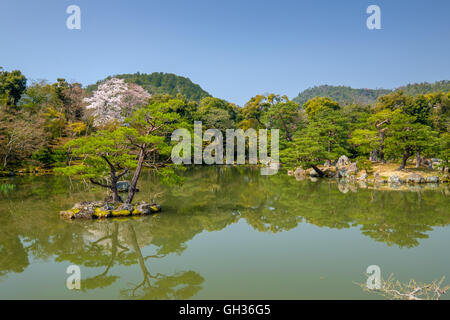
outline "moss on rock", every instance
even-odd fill
[[[122,217],[146,215],[162,211],[160,205],[152,204],[145,202],[140,202],[134,206],[130,204],[114,203],[116,204],[99,201],[95,201],[93,202],[83,202],[75,204],[72,209],[61,211],[60,214],[61,218],[68,219],[100,219],[112,217]]]

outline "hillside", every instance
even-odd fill
[[[211,96],[210,94],[204,90],[197,84],[194,83],[188,78],[169,73],[155,72],[151,74],[139,73],[140,72],[133,74],[121,74],[107,77],[105,80],[109,79],[113,77],[123,79],[127,82],[138,84],[152,94],[168,94],[175,95],[179,93],[185,96],[190,100],[198,101],[205,97]],[[93,92],[104,79],[94,84],[86,87],[86,91],[89,93]]]
[[[385,89],[357,89],[346,86],[340,86],[322,85],[320,86],[316,86],[305,90],[296,97],[293,100],[303,105],[308,100],[316,96],[325,97],[330,97],[342,104],[349,104],[353,103],[364,104],[371,104],[375,102],[379,96],[389,93],[393,90]],[[437,91],[450,91],[450,81],[446,80],[430,83],[425,82],[423,83],[410,84],[398,88],[394,90],[401,90],[409,95],[424,94]]]
[[[312,98],[316,96],[325,97],[330,97],[342,104],[349,104],[353,103],[364,104],[369,104],[374,102],[380,96],[388,93],[392,90],[382,89],[356,89],[346,86],[338,86],[323,85],[317,86],[307,89],[302,92],[296,97],[292,99],[302,105],[307,101]]]
[[[443,81],[439,81],[432,83],[422,82],[424,83],[408,84],[408,85],[397,88],[396,90],[401,90],[405,92],[405,93],[409,95],[424,94],[432,92],[440,91],[444,91],[445,92],[450,91],[450,81],[448,80],[441,80]]]

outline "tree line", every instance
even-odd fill
[[[209,96],[197,100],[188,98],[180,93],[173,95],[165,93],[151,94],[137,84],[116,78],[109,78],[101,83],[90,93],[78,83],[71,83],[59,78],[56,83],[33,82],[27,86],[27,81],[20,71],[0,71],[0,168],[4,171],[25,166],[66,167],[66,172],[81,175],[95,183],[111,187],[126,172],[144,166],[156,168],[160,163],[168,164],[171,150],[170,133],[178,127],[190,128],[194,121],[202,121],[204,128],[229,129],[280,129],[280,161],[289,167],[313,167],[320,173],[318,166],[327,161],[333,162],[343,154],[356,159],[385,162],[396,161],[402,170],[411,158],[415,157],[419,166],[422,158],[439,158],[448,167],[450,144],[449,125],[450,91],[438,91],[425,94],[409,95],[400,90],[381,95],[373,104],[342,104],[328,97],[313,97],[302,105],[282,95],[268,94],[254,96],[242,107],[222,99]],[[167,180],[175,179],[172,171],[161,171]],[[109,178],[109,183],[99,182],[99,178]]]

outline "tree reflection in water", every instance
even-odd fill
[[[100,199],[104,197],[103,190],[94,187],[89,189],[81,183],[72,182],[63,177],[28,177],[12,179],[16,189],[0,198],[0,277],[13,273],[22,273],[32,261],[37,259],[71,263],[90,268],[103,268],[101,274],[83,280],[82,289],[89,290],[110,286],[120,278],[114,274],[114,266],[140,266],[141,281],[128,288],[121,288],[121,298],[153,299],[188,298],[199,292],[204,279],[193,270],[167,275],[151,271],[152,261],[163,259],[170,254],[181,254],[187,247],[186,243],[196,235],[206,231],[219,231],[241,220],[259,232],[279,233],[295,229],[301,222],[334,229],[358,228],[362,234],[387,245],[403,248],[417,247],[422,239],[428,238],[431,229],[450,225],[450,206],[448,186],[441,186],[435,190],[415,189],[408,191],[393,191],[362,189],[357,187],[345,188],[330,180],[308,181],[298,181],[281,173],[274,176],[261,176],[260,171],[247,168],[218,166],[189,169],[186,173],[186,182],[180,187],[163,187],[155,177],[149,174],[143,177],[136,201],[143,200],[156,192],[163,192],[161,199],[163,213],[157,216],[101,221],[61,221],[57,213],[79,201]],[[150,249],[156,251],[153,255],[143,256],[142,248]]]
[[[87,244],[86,250],[94,252],[96,256],[105,255],[109,255],[107,260],[103,259],[105,269],[101,274],[82,280],[81,289],[85,291],[109,286],[117,280],[119,276],[109,274],[114,265],[124,265],[135,264],[139,265],[142,275],[142,281],[131,288],[121,290],[120,294],[122,298],[131,299],[187,299],[193,296],[199,291],[204,280],[199,274],[193,271],[180,272],[170,275],[159,273],[152,274],[147,267],[146,262],[152,259],[157,259],[164,258],[166,254],[156,254],[147,256],[143,256],[134,225],[136,221],[106,221],[102,224],[103,229],[96,229],[93,224],[89,229],[89,237],[91,241]],[[145,246],[149,246],[153,238],[150,233],[149,236],[141,239]],[[88,266],[92,265],[93,261],[84,260],[84,265]],[[94,240],[90,237],[100,237]],[[151,222],[149,226],[146,222],[147,227],[151,227]]]

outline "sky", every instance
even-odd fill
[[[270,1],[260,0],[107,0],[0,0],[0,66],[7,70],[20,69],[30,81],[44,79],[52,82],[61,77],[87,85],[113,74],[165,72],[187,77],[214,96],[242,105],[254,95],[268,93],[287,94],[291,99],[306,88],[323,84],[351,86],[357,88],[393,88],[409,83],[450,79],[450,0],[327,0],[274,0]],[[78,5],[81,10],[81,30],[71,30],[66,27],[67,14],[66,10],[69,5]],[[366,25],[368,5],[378,5],[381,10],[381,30],[369,30]]]

